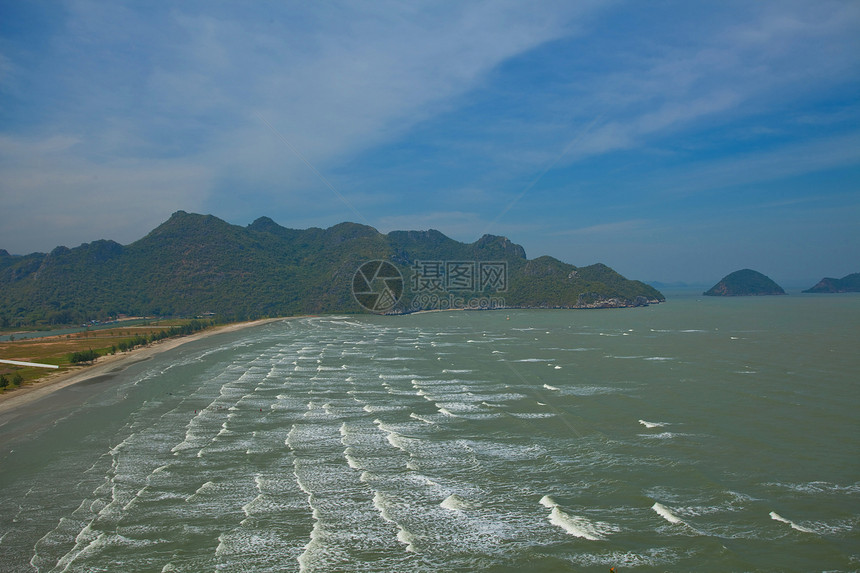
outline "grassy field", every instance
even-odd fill
[[[80,369],[82,365],[71,364],[70,357],[72,353],[93,350],[101,356],[109,354],[123,342],[127,344],[138,337],[148,337],[174,327],[182,326],[191,323],[191,319],[178,319],[174,320],[162,320],[143,325],[119,326],[115,328],[80,332],[67,335],[6,341],[0,342],[0,358],[5,359],[59,365],[59,370],[33,367],[21,367],[0,363],[0,375],[4,375],[10,382],[17,373],[23,380],[23,386],[46,376],[72,369]],[[5,393],[14,389],[10,386],[0,391]]]

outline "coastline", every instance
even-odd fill
[[[77,369],[49,375],[41,381],[17,389],[13,392],[0,394],[0,414],[6,414],[44,398],[63,388],[102,376],[112,375],[122,371],[134,364],[193,341],[202,339],[218,334],[232,332],[259,325],[301,317],[280,317],[216,326],[187,336],[165,339],[127,352],[104,356],[97,359],[94,364]]]

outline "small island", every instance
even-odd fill
[[[742,269],[729,274],[702,295],[709,296],[753,296],[782,295],[786,294],[782,288],[767,276],[759,272],[749,269]]]
[[[801,292],[805,293],[835,293],[860,292],[860,273],[852,273],[840,279],[825,277],[814,286]]]

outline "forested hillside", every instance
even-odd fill
[[[505,281],[482,288],[480,284],[458,285],[457,300],[491,296],[508,307],[559,307],[630,306],[665,300],[657,290],[638,281],[629,281],[602,263],[579,268],[546,256],[528,261],[522,247],[503,237],[487,235],[471,244],[457,242],[436,231],[397,231],[385,235],[368,226],[345,222],[327,229],[296,230],[284,228],[264,216],[246,227],[235,226],[217,218],[180,211],[143,238],[126,246],[105,239],[72,248],[58,247],[47,254],[12,255],[0,249],[0,324],[8,326],[74,323],[120,315],[141,316],[192,316],[210,313],[226,320],[301,314],[365,312],[353,295],[353,279],[360,265],[371,260],[390,261],[403,276],[403,294],[390,312],[406,312],[428,307],[450,292],[445,288],[430,289],[434,297],[427,296],[427,281],[420,283],[416,277],[425,262],[460,262],[462,268],[475,268],[479,261],[504,262]]]

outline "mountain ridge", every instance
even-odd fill
[[[12,255],[0,250],[0,322],[30,324],[41,323],[63,324],[124,314],[153,316],[215,314],[229,320],[288,315],[363,311],[350,291],[352,278],[361,264],[372,259],[390,262],[407,278],[420,261],[462,262],[503,261],[508,274],[505,292],[497,293],[507,307],[546,308],[579,308],[636,306],[666,300],[659,291],[638,281],[630,281],[601,263],[580,268],[546,256],[528,260],[524,248],[505,237],[485,235],[471,244],[461,243],[437,231],[393,231],[384,235],[370,226],[346,222],[324,229],[299,230],[282,227],[268,217],[261,217],[245,227],[230,224],[216,217],[178,211],[142,238],[125,246],[104,238],[72,248],[60,246],[46,254]],[[416,289],[406,283],[402,300],[390,312],[407,312],[427,308],[415,304]],[[477,287],[456,293],[466,298],[493,294]]]

